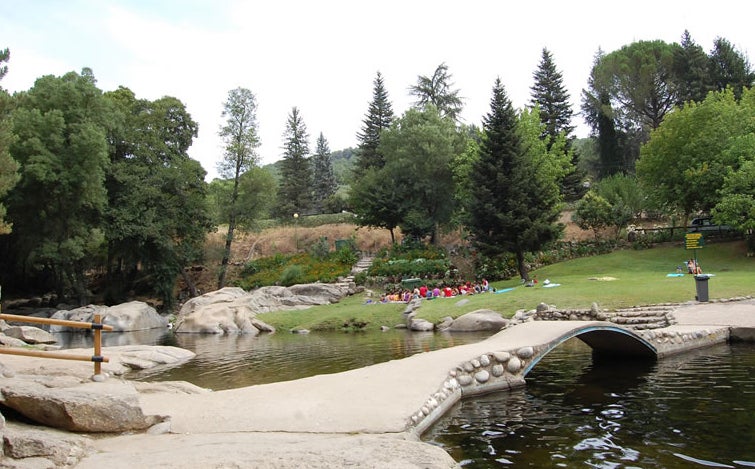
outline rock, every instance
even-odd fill
[[[280,310],[303,309],[313,306],[334,303],[350,293],[350,288],[340,285],[315,283],[296,285],[289,287],[273,286],[260,288],[249,293],[238,287],[228,287],[191,299],[183,305],[179,313],[175,328],[176,333],[212,333],[216,334],[233,333],[257,334],[261,332],[275,332],[274,328],[255,318],[258,313]]]
[[[546,312],[550,310],[550,306],[544,303],[539,303],[536,308],[536,312],[539,313]]]
[[[448,316],[443,318],[442,319],[440,324],[438,324],[437,329],[442,331],[447,330],[451,327],[454,321],[452,317]]]
[[[13,347],[22,347],[27,345],[27,343],[20,339],[14,338],[15,337],[10,337],[4,334],[0,334],[0,345],[4,346]]]
[[[5,335],[9,337],[21,340],[28,344],[51,344],[56,342],[56,339],[48,332],[36,327],[30,326],[13,326],[5,329]]]
[[[27,464],[15,466],[2,464],[3,467],[72,467],[82,458],[93,450],[93,444],[90,438],[48,429],[43,430],[20,428],[6,429],[3,433],[3,448],[6,457],[16,459]]]
[[[57,311],[51,318],[93,323],[95,313],[102,315],[102,323],[114,327],[113,332],[120,332],[135,331],[165,328],[168,323],[168,319],[160,316],[154,308],[141,301],[134,301],[109,307],[97,305],[91,305],[66,311]],[[81,332],[83,329],[72,328],[65,326],[49,326],[52,332]]]
[[[138,394],[132,383],[126,382],[86,383],[68,387],[48,387],[33,380],[17,379],[0,381],[1,403],[36,422],[54,428],[77,432],[119,432],[144,430],[162,421],[160,416],[145,416],[139,404]]]
[[[421,331],[419,332],[433,331],[435,327],[433,323],[428,321],[424,319],[416,319],[412,318],[409,327],[413,331]]]
[[[506,326],[510,322],[501,316],[501,314],[491,310],[478,310],[463,315],[455,319],[448,330],[454,332],[492,331],[497,331]]]

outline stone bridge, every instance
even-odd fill
[[[463,361],[450,371],[442,384],[411,417],[407,425],[409,429],[420,434],[460,399],[464,397],[523,386],[525,382],[525,377],[534,366],[551,351],[567,340],[577,337],[593,349],[593,354],[597,356],[627,356],[653,360],[669,355],[727,341],[729,334],[729,327],[672,326],[664,329],[635,332],[608,322],[590,321],[533,321],[509,328],[474,346],[485,345],[488,351]]]

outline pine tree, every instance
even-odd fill
[[[312,157],[313,167],[314,191],[313,192],[315,210],[319,213],[323,213],[327,202],[336,192],[337,188],[337,184],[331,160],[331,153],[327,141],[321,132],[317,141],[315,154]]]
[[[569,95],[563,83],[563,77],[556,67],[552,55],[547,49],[543,48],[541,61],[533,76],[535,82],[531,89],[532,93],[531,104],[539,106],[541,120],[545,125],[545,133],[544,137],[549,138],[548,150],[559,134],[563,132],[568,141],[573,139],[572,134],[575,128],[571,123],[573,112],[569,100]]]
[[[445,63],[441,63],[436,69],[431,77],[419,76],[416,85],[410,86],[409,90],[411,94],[417,97],[415,106],[421,108],[429,104],[434,105],[442,118],[448,117],[455,122],[459,119],[463,106],[463,100],[459,95],[459,89],[453,90],[452,76],[448,71],[448,67]]]
[[[306,126],[301,117],[298,109],[294,106],[288,118],[284,135],[284,152],[281,164],[281,181],[279,186],[277,215],[282,219],[288,219],[296,214],[300,215],[310,210],[312,202],[312,173],[310,165],[308,135]]]
[[[560,191],[569,200],[578,200],[585,192],[582,182],[584,175],[579,169],[579,155],[572,145],[574,139],[573,132],[575,127],[571,123],[573,115],[573,111],[569,102],[569,95],[563,83],[563,76],[557,69],[550,51],[543,47],[541,61],[533,76],[535,82],[531,89],[532,93],[531,104],[539,106],[541,122],[545,125],[542,138],[546,140],[547,149],[550,150],[562,134],[566,144],[564,150],[571,155],[572,170],[560,181]]]
[[[384,157],[378,151],[381,132],[389,127],[393,121],[394,116],[381,73],[377,72],[374,82],[373,99],[369,106],[367,114],[364,119],[362,130],[357,134],[358,142],[358,157],[354,171],[359,179],[368,168],[381,168],[385,162]]]
[[[744,87],[750,88],[755,82],[755,75],[749,62],[746,57],[735,48],[728,40],[719,37],[714,42],[714,47],[709,56],[709,64],[708,68],[713,90],[723,90],[730,86],[734,91],[735,96],[738,100],[741,95]]]
[[[527,160],[517,128],[516,114],[500,80],[498,78],[494,85],[490,111],[483,120],[483,141],[480,147],[479,158],[472,173],[473,185],[473,195],[470,207],[470,227],[475,245],[483,254],[491,257],[508,252],[516,254],[519,275],[524,279],[528,279],[528,272],[524,260],[525,253],[539,249],[546,243],[557,238],[560,228],[555,224],[559,215],[558,190],[555,184],[544,186],[537,183],[536,168],[533,162]]]
[[[704,99],[711,87],[707,66],[708,66],[708,58],[702,47],[695,43],[690,34],[686,29],[682,35],[681,47],[677,52],[675,60],[675,71],[677,84],[679,91],[678,105],[691,101],[700,102]]]

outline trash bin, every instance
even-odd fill
[[[696,300],[700,302],[705,302],[709,301],[708,286],[708,281],[711,276],[704,274],[695,275],[696,293]]]

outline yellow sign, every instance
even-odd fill
[[[685,236],[685,248],[688,250],[698,249],[702,249],[705,245],[704,240],[702,233],[687,233]]]

